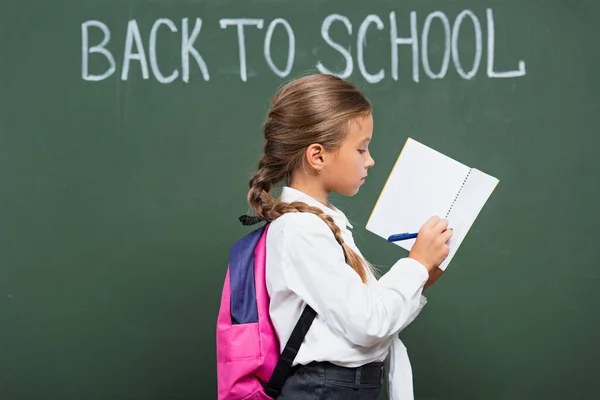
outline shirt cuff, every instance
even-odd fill
[[[401,274],[405,280],[407,279],[414,280],[416,284],[424,285],[427,281],[429,277],[429,273],[427,269],[419,262],[411,258],[402,258],[393,265],[388,273]]]

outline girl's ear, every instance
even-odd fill
[[[320,170],[324,167],[325,159],[325,150],[321,144],[312,144],[308,146],[308,147],[305,153],[307,163],[314,172]]]

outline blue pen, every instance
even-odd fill
[[[401,234],[395,234],[388,237],[387,241],[389,242],[393,242],[416,238],[418,234],[416,233],[403,233]]]

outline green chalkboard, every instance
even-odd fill
[[[262,151],[261,125],[275,89],[295,76],[325,71],[349,78],[363,90],[374,106],[375,130],[371,148],[376,164],[358,196],[332,199],[354,221],[356,242],[369,259],[384,270],[406,252],[383,241],[363,228],[405,139],[410,136],[454,158],[500,178],[500,182],[442,279],[428,291],[429,304],[412,326],[402,333],[413,363],[416,399],[423,400],[591,399],[600,396],[595,384],[598,362],[600,257],[595,243],[600,220],[596,209],[600,195],[600,90],[599,3],[595,1],[523,0],[290,1],[112,0],[4,0],[0,12],[0,400],[179,400],[216,398],[215,323],[230,245],[248,231],[236,218],[247,211],[247,182]]]

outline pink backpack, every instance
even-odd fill
[[[266,286],[266,238],[269,225],[267,224],[245,236],[233,245],[230,251],[229,264],[222,293],[216,333],[217,359],[218,400],[258,400],[273,399],[278,396],[289,373],[294,359],[306,334],[316,315],[315,311],[307,304],[282,354],[279,353],[279,341],[269,316],[269,298]]]

